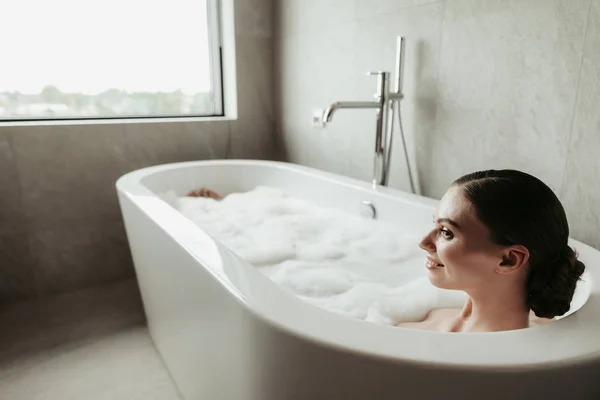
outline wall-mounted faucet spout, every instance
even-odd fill
[[[388,127],[388,114],[393,111],[392,105],[395,100],[400,97],[389,91],[389,72],[381,71],[374,72],[368,74],[378,76],[377,87],[377,91],[375,96],[376,101],[350,101],[336,102],[330,105],[323,114],[323,122],[327,123],[332,121],[332,117],[336,110],[344,108],[349,109],[374,109],[376,113],[375,156],[374,163],[374,168],[373,185],[387,185],[388,181],[389,161],[387,154],[389,153],[387,143],[389,138]]]
[[[324,111],[322,119],[324,123],[332,122],[333,114],[339,109],[375,109],[380,107],[380,102],[376,102],[374,101],[370,102],[352,101],[345,101],[341,102],[336,102],[332,104]]]

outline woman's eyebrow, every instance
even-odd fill
[[[437,223],[444,222],[448,223],[448,224],[452,225],[457,228],[459,228],[459,225],[455,222],[448,218],[439,218],[438,220],[437,218]]]

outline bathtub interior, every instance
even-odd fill
[[[385,188],[374,190],[368,184],[320,172],[316,174],[305,168],[273,163],[239,164],[232,162],[227,164],[203,164],[193,163],[162,168],[142,178],[141,184],[162,199],[169,202],[169,195],[183,196],[190,191],[202,187],[208,187],[223,195],[248,191],[260,186],[266,186],[278,188],[290,195],[321,207],[335,208],[356,216],[361,215],[364,200],[371,201],[376,208],[378,220],[398,221],[402,229],[408,232],[425,232],[429,229],[432,212],[437,201]],[[577,287],[568,313],[555,319],[562,319],[576,312],[583,307],[589,298],[592,291],[592,279],[590,273],[586,271]],[[584,254],[581,259],[586,262]],[[576,248],[576,244],[570,243]]]
[[[378,219],[388,221],[402,221],[402,226],[411,231],[423,232],[430,227],[432,208],[437,201],[381,187],[378,191],[372,190],[369,184],[331,174],[321,173],[317,176],[304,168],[275,164],[255,164],[247,165],[231,163],[201,165],[193,164],[158,171],[143,178],[141,184],[160,197],[171,191],[178,196],[183,196],[191,190],[201,187],[209,187],[223,195],[251,190],[259,186],[268,186],[278,188],[290,195],[319,206],[339,209],[357,217],[363,209],[363,200],[371,201],[376,208]],[[408,205],[398,207],[400,202]]]

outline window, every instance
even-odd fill
[[[2,0],[0,4],[0,34],[3,49],[0,55],[0,121],[107,118],[133,118],[223,115],[223,111],[218,0]]]

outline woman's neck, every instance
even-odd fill
[[[455,330],[463,332],[478,332],[501,331],[527,328],[529,325],[529,312],[523,295],[519,293],[494,293],[492,290],[485,293],[470,293],[469,298],[465,304],[457,320]]]

